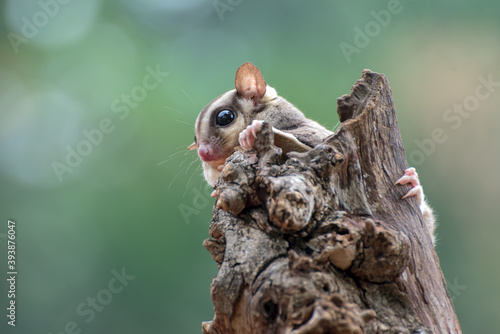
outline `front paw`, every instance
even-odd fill
[[[414,167],[405,170],[405,174],[399,179],[394,184],[404,184],[411,183],[412,187],[402,198],[406,198],[410,196],[415,196],[416,199],[419,206],[421,206],[424,198],[423,189],[419,182],[418,175]]]
[[[250,125],[239,134],[239,142],[240,146],[246,150],[249,150],[253,148],[256,139],[264,123],[264,121],[258,120],[254,120],[251,125]]]

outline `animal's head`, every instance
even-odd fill
[[[259,119],[259,114],[263,112],[277,95],[276,91],[267,85],[259,69],[251,63],[247,62],[240,66],[236,73],[235,80],[235,88],[216,98],[201,111],[196,121],[195,128],[195,141],[187,149],[197,149],[199,157],[202,161],[205,177],[210,185],[214,185],[219,175],[218,166],[223,165],[226,159],[233,153],[234,147],[238,146],[238,135],[255,119]]]

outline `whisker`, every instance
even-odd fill
[[[166,159],[168,160],[165,160],[161,162],[156,164],[157,166],[167,162],[171,159]]]
[[[202,193],[203,191],[204,184],[202,183],[200,183],[199,188],[199,193]]]
[[[179,147],[178,149],[177,147],[177,152],[172,153],[168,158],[177,157],[181,155],[184,155],[189,154],[188,150],[184,150],[180,151],[181,147]]]
[[[195,159],[190,163],[186,169],[185,175],[186,173],[186,176],[188,171],[194,163],[198,161],[197,157],[196,159]]]
[[[176,150],[183,150],[181,151],[185,152],[190,150],[187,150],[185,144],[182,145],[177,147]]]
[[[202,164],[198,165],[195,171],[202,171],[202,165],[200,165]]]
[[[187,193],[191,186],[191,184],[194,174],[192,174],[190,178],[189,178],[187,183],[186,184],[186,189],[183,195],[182,194],[182,198],[183,196],[184,198]]]
[[[163,108],[168,109],[181,114],[185,114],[183,112],[173,108],[169,107],[165,107]]]
[[[195,101],[192,99],[190,95],[188,95],[188,93],[182,89],[181,90],[191,102],[195,105],[196,105]]]
[[[173,183],[177,178],[183,171],[184,170],[180,170],[174,177],[170,183],[167,188],[170,189],[170,187],[171,187]]]
[[[181,165],[184,165],[185,162],[188,161],[188,158],[185,159],[180,163],[179,168],[183,166]]]
[[[170,157],[163,161],[159,163],[157,163],[157,166],[172,160],[175,159],[180,158],[178,157],[185,156],[191,154],[193,154],[189,151],[181,151],[173,153]]]
[[[185,170],[181,169],[180,170],[174,177],[170,183],[168,187],[169,188],[171,187],[173,183],[176,179],[176,178]],[[189,157],[188,157],[184,159],[179,166],[179,168],[187,161],[189,160]]]
[[[201,169],[201,164],[199,164],[196,169],[192,172],[190,177],[187,183],[186,190],[183,195],[183,197],[184,197],[191,186],[192,184],[191,182],[193,178],[197,173],[197,171]],[[203,183],[201,183],[200,186],[200,191],[201,193],[201,188],[203,185]],[[194,162],[198,161],[197,160],[193,161]],[[190,166],[192,165],[191,163]],[[189,170],[189,167],[188,168]]]
[[[194,125],[190,123],[185,121],[177,120],[175,121],[181,123],[191,126],[192,126]]]
[[[163,161],[159,163],[157,163],[157,166],[167,162],[181,157],[182,156],[174,156],[176,157],[172,157]],[[186,155],[185,153],[184,155]]]
[[[207,183],[206,182],[204,186],[206,190],[210,190],[212,186]]]

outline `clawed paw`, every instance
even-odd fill
[[[255,142],[255,140],[258,134],[262,128],[264,121],[254,120],[251,125],[249,125],[246,129],[241,132],[239,136],[239,140],[240,146],[246,150],[248,150],[252,149]]]
[[[405,170],[405,174],[399,179],[395,183],[395,185],[400,184],[404,184],[411,183],[412,187],[402,198],[406,198],[414,195],[419,205],[422,205],[423,199],[423,190],[418,178],[418,174],[416,172],[415,168],[409,168]]]

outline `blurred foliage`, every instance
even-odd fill
[[[331,128],[337,124],[336,98],[348,92],[365,67],[386,74],[391,84],[409,162],[417,167],[427,196],[439,215],[439,256],[464,333],[496,332],[499,292],[496,279],[500,276],[498,210],[500,182],[495,169],[500,163],[499,113],[500,91],[498,84],[480,88],[482,80],[500,81],[500,40],[499,3],[494,1],[388,2],[277,1],[173,0],[122,1],[0,0],[0,115],[0,270],[5,278],[7,218],[17,221],[18,281],[18,329],[6,325],[5,314],[0,325],[2,333],[60,333],[73,321],[85,333],[200,333],[202,321],[213,319],[210,284],[218,269],[201,243],[208,235],[212,204],[195,152],[185,151],[193,137],[193,124],[200,109],[216,96],[232,88],[235,70],[245,61],[252,61],[261,69],[267,82],[312,118]],[[134,278],[117,293],[109,294],[113,271],[123,270]],[[98,302],[93,318],[89,314],[93,298]],[[2,302],[7,293],[4,279],[0,289]],[[431,139],[438,128],[440,142]],[[473,99],[479,88],[483,98]],[[456,105],[468,107],[460,113]],[[347,43],[352,53],[346,56]]]

